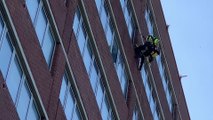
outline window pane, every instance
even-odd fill
[[[83,49],[86,41],[83,31],[84,32],[81,26],[79,29],[79,34],[77,39],[78,45],[80,49],[81,55],[83,53]]]
[[[125,74],[123,74],[121,80],[122,80],[121,83],[122,91],[124,95],[126,95],[127,89],[127,79]]]
[[[95,91],[96,85],[97,83],[98,75],[95,67],[93,66],[91,70],[90,77],[90,82],[92,86],[94,93]],[[95,66],[95,63],[94,64]]]
[[[76,107],[75,111],[74,109],[72,120],[81,120],[82,119],[80,113],[79,114],[79,109]]]
[[[98,10],[98,11],[100,15],[100,12],[101,4],[103,0],[95,0],[96,6]]]
[[[118,63],[117,69],[116,70],[119,80],[120,83],[121,81],[120,78],[121,80],[122,71],[122,67],[121,63]]]
[[[28,86],[25,84],[27,83],[23,84],[20,92],[20,97],[19,95],[20,98],[19,99],[17,108],[18,114],[21,120],[24,120],[26,116],[27,111],[30,100],[31,95],[30,95]]]
[[[101,17],[100,20],[101,18],[101,22],[104,29],[105,29],[107,22],[107,18],[108,20],[107,16],[106,11],[103,11],[100,17]]]
[[[109,113],[107,104],[108,104],[106,100],[106,99],[103,101],[101,113],[102,117],[103,120],[108,120],[108,117]]]
[[[0,36],[1,38],[1,34],[3,30],[4,25],[2,20],[0,15]],[[1,40],[0,39],[0,41],[1,41]]]
[[[74,108],[74,101],[71,95],[71,94],[72,93],[68,94],[66,103],[65,114],[67,118],[67,120],[70,120],[72,116],[72,112]]]
[[[89,45],[89,44],[88,42],[84,52],[83,58],[86,69],[89,74],[89,70],[92,58],[91,60],[91,58],[92,52],[91,54],[91,49]]]
[[[60,96],[59,97],[62,104],[63,106],[64,104],[65,94],[67,86],[67,80],[65,76],[64,75],[62,82],[60,93]]]
[[[9,91],[14,103],[15,103],[15,101],[17,93],[21,78],[22,74],[22,72],[18,63],[17,59],[15,57],[14,61],[12,61],[9,72],[7,78],[6,82],[8,87]]]
[[[80,22],[78,18],[77,14],[75,14],[73,25],[73,29],[75,34],[77,34],[77,32],[79,25]],[[77,37],[77,36],[76,35],[76,37]]]
[[[39,4],[39,1],[41,0],[26,0],[27,9],[28,9],[30,16],[32,21],[34,21],[36,14]]]
[[[105,32],[107,39],[108,45],[111,47],[113,36],[113,34],[109,25],[109,23],[107,23],[107,29],[108,27],[107,32],[106,34]]]
[[[102,84],[98,84],[98,86],[96,98],[99,108],[100,109],[101,109],[101,105],[103,98],[104,93],[103,92],[101,85]]]
[[[114,63],[118,62],[117,61],[118,53],[118,47],[116,41],[113,42],[112,53],[111,52],[113,59]]]
[[[121,6],[124,13],[125,1],[124,0],[120,0]]]
[[[39,14],[37,22],[36,27],[35,27],[38,39],[39,39],[40,44],[41,46],[42,42],[45,31],[47,23],[47,20],[44,12],[43,9],[41,9]]]
[[[49,66],[50,66],[52,55],[53,57],[54,45],[55,47],[55,42],[52,36],[50,28],[49,28],[45,36],[45,40],[44,38],[42,49],[45,59]]]
[[[29,108],[27,120],[39,120],[39,114],[36,108],[36,107],[34,100],[32,104],[31,104]]]
[[[8,70],[9,64],[12,54],[12,47],[10,43],[9,37],[7,36],[5,36],[3,40],[2,46],[0,50],[0,58],[1,60],[0,64],[0,68],[4,78],[6,78],[6,75]]]

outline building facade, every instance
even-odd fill
[[[182,120],[188,120],[190,119],[179,75],[165,21],[161,5],[160,0],[15,0],[0,0],[0,9],[0,120],[88,120]],[[142,37],[150,34],[156,36],[160,39],[160,50],[161,54],[149,65],[146,61],[140,72],[137,68],[137,59],[135,59],[134,48],[135,44],[143,44],[146,40]]]

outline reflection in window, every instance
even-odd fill
[[[42,1],[43,0],[26,0],[26,2],[27,8],[29,13],[34,27],[40,44],[44,57],[49,67],[51,66],[51,64],[53,56],[54,50],[56,43],[53,37],[49,21],[46,15]]]
[[[59,98],[64,110],[66,118],[68,119],[66,120],[80,120],[82,119],[81,116],[80,112],[78,108],[77,100],[76,100],[74,92],[67,74],[66,71],[63,77]]]
[[[154,28],[153,17],[151,12],[149,8],[147,6],[147,9],[145,11],[145,18],[148,30],[150,35],[154,35]]]
[[[99,66],[98,65],[96,55],[95,57],[93,46],[92,46],[90,38],[86,29],[86,23],[83,18],[79,9],[78,9],[75,14],[73,28],[78,45],[79,48],[83,59],[84,64],[88,74],[93,91],[95,95],[96,99],[99,108],[100,114],[101,112],[102,119],[107,119],[105,118],[113,119],[112,109],[110,105],[108,100],[106,91],[104,86],[102,82],[102,79]]]

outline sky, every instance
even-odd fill
[[[181,82],[183,87],[191,120],[213,120],[213,48],[213,0],[160,0],[163,7],[166,22],[169,26],[169,32],[172,43],[173,49],[178,67],[179,73],[181,75],[187,75],[187,77],[182,78]]]

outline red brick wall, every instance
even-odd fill
[[[82,99],[84,107],[90,120],[99,120],[101,117],[86,70],[83,63],[77,43],[72,28],[74,16],[78,0],[67,0],[66,4],[63,0],[49,0],[51,9],[61,38],[63,43],[61,44],[57,43],[52,65],[51,69],[49,70],[41,50],[38,40],[25,4],[24,5],[24,0],[20,1],[7,0],[6,3],[14,25],[24,51],[37,87],[44,105],[44,107],[47,112],[49,119],[65,119],[65,117],[62,106],[59,100],[59,95],[62,77],[64,73],[66,63],[64,54],[62,49],[62,44],[64,47],[68,56],[68,60],[74,73],[74,77]],[[140,103],[145,119],[152,119],[152,115],[141,78],[140,72],[137,69],[136,61],[134,57],[134,53],[133,46],[130,39],[119,0],[109,0],[113,10],[121,40],[121,44],[124,48],[124,52],[127,58],[127,62],[129,63],[129,67],[133,80],[130,80],[127,102],[122,93],[120,85],[106,39],[99,17],[94,0],[84,0],[84,4],[95,40],[104,68],[117,111],[121,120],[131,119],[136,100],[136,94],[133,86],[133,82],[136,88]],[[178,73],[177,68],[169,39],[168,33],[165,28],[166,27],[159,1],[155,1],[154,4],[155,10],[158,16],[157,22],[159,25],[161,37],[162,37],[164,46],[168,46],[165,50],[166,55],[172,75],[172,77],[178,99],[180,102],[180,111],[184,118],[189,118],[184,96],[180,82],[178,78]],[[18,118],[16,111],[8,92],[7,88],[3,88],[3,82],[2,75],[0,75],[0,108],[6,108],[4,109],[0,109],[0,120],[3,115],[6,119],[13,119]],[[156,62],[153,62],[152,66],[159,96],[166,119],[170,119],[171,117],[160,77]],[[141,30],[143,35],[147,35],[148,33],[144,16],[144,12],[146,1],[136,0],[132,0],[135,9],[139,24],[138,26]],[[11,115],[6,114],[10,110]],[[106,80],[104,79],[104,83],[106,84]]]

